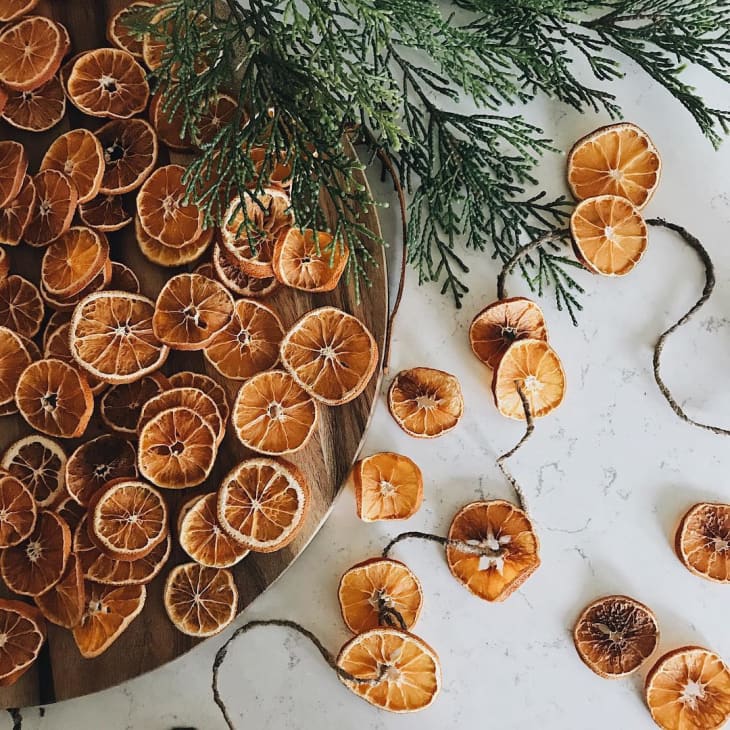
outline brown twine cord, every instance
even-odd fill
[[[395,608],[386,604],[385,597],[382,595],[378,595],[378,617],[379,625],[399,628],[406,632],[408,628],[402,614]]]
[[[6,712],[7,711],[13,723],[12,730],[22,730],[23,718],[19,708],[7,708]]]
[[[390,552],[394,546],[403,541],[409,539],[421,539],[436,542],[447,547],[453,547],[461,552],[481,557],[494,557],[494,551],[487,546],[471,544],[460,540],[455,540],[445,537],[429,533],[418,531],[408,531],[399,534],[388,543],[382,552],[382,557],[387,558]]]
[[[697,254],[704,268],[705,274],[705,284],[700,297],[690,309],[674,324],[661,334],[654,348],[653,363],[653,373],[660,391],[678,417],[685,422],[718,435],[730,436],[730,430],[702,423],[695,420],[688,416],[673,396],[669,388],[662,379],[660,372],[661,355],[667,338],[680,327],[689,321],[694,315],[708,300],[715,286],[715,280],[714,265],[709,254],[699,239],[688,232],[684,227],[661,218],[656,218],[645,221],[648,225],[665,228],[676,232]]]

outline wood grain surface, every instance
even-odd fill
[[[0,704],[4,707],[28,706],[72,698],[107,688],[163,665],[190,649],[197,641],[178,632],[168,620],[162,602],[162,589],[169,567],[188,559],[176,544],[168,567],[149,585],[145,609],[120,638],[100,657],[87,661],[80,656],[70,632],[50,625],[47,643],[36,665],[13,687],[0,689]],[[243,609],[275,581],[296,558],[320,528],[358,452],[370,418],[379,385],[379,377],[375,375],[362,395],[351,403],[337,408],[321,407],[318,430],[305,449],[290,458],[304,471],[312,490],[312,504],[304,529],[290,545],[273,554],[249,554],[234,570],[240,596],[239,611]],[[313,295],[281,288],[266,300],[279,314],[286,328],[305,312],[322,305],[335,305],[358,316],[370,328],[382,352],[387,316],[387,281],[383,249],[378,246],[373,252],[379,267],[371,272],[372,286],[364,290],[358,303],[352,286],[343,282],[334,293]],[[68,28],[72,41],[72,53],[106,45],[105,32],[108,19],[129,0],[42,0],[36,12],[53,17]],[[140,254],[131,225],[110,237],[113,259],[131,265],[140,279],[143,293],[154,299],[165,281],[178,270],[163,269],[150,263]],[[35,173],[51,140],[69,129],[83,126],[94,130],[105,121],[85,117],[70,104],[65,118],[52,130],[39,134],[23,133],[1,122],[0,138],[22,140],[28,152],[31,173]],[[224,473],[250,453],[240,445],[229,427],[211,477],[200,488],[166,492],[171,507],[173,530],[179,505],[194,494],[216,490]],[[200,353],[173,353],[163,369],[168,374],[187,369],[208,373],[224,385],[232,401],[239,384],[225,381],[205,361]],[[38,283],[41,253],[23,246],[9,250],[12,270]],[[19,416],[0,417],[0,449],[32,431]],[[380,231],[375,209],[363,212],[364,221],[373,231]],[[100,434],[100,424],[92,422],[84,439]],[[161,164],[168,162],[168,154],[161,145]],[[63,444],[69,454],[77,443],[71,441]],[[185,160],[178,154],[171,154],[169,161]]]

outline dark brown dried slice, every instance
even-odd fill
[[[683,564],[689,571],[700,577],[717,582],[724,583],[730,582],[730,505],[719,503],[697,503],[683,517],[676,533],[675,544],[676,553]]]
[[[71,553],[68,560],[65,575],[50,590],[35,599],[38,607],[45,618],[52,623],[67,629],[72,629],[80,623],[85,605],[85,585],[80,563],[75,554]]]
[[[142,406],[150,399],[164,390],[170,387],[170,381],[158,371],[147,375],[135,382],[113,386],[106,391],[100,401],[99,409],[102,420],[110,428],[120,433],[130,435],[137,435],[137,423]]]
[[[11,91],[2,113],[3,119],[16,128],[32,132],[42,132],[50,129],[60,122],[66,111],[66,98],[63,87],[58,77],[54,76],[47,82],[38,88],[31,91]]]
[[[113,195],[106,193],[101,193],[87,202],[79,205],[79,217],[88,226],[102,232],[111,232],[119,230],[132,222],[132,215],[126,210],[123,197],[119,195]]]
[[[24,232],[35,212],[37,201],[36,189],[32,178],[26,174],[21,190],[16,197],[0,210],[0,243],[11,246],[16,246],[21,242]]]
[[[139,279],[133,270],[124,264],[114,261],[112,264],[112,276],[108,287],[113,290],[122,291],[139,294],[141,290]]]
[[[213,248],[212,258],[213,278],[217,278],[221,283],[234,293],[244,297],[255,298],[262,298],[270,294],[278,288],[279,282],[275,277],[265,278],[252,277],[245,273],[222,248],[217,241]]]
[[[37,516],[37,507],[31,491],[16,477],[0,471],[0,550],[17,545],[30,536],[35,528]]]

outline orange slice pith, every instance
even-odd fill
[[[237,542],[221,528],[217,515],[217,493],[211,493],[193,498],[181,508],[178,529],[179,542],[184,551],[196,562],[204,566],[214,568],[228,568],[240,562],[249,552],[248,548]]]
[[[140,474],[159,487],[173,489],[192,487],[202,483],[210,474],[216,455],[216,435],[203,417],[194,411],[184,407],[176,407],[164,411],[155,416],[142,428],[139,438],[138,465]]]
[[[46,248],[41,263],[41,276],[45,291],[55,296],[68,297],[77,294],[89,284],[101,271],[109,258],[109,244],[105,237],[86,227],[74,226],[64,233]]]
[[[478,597],[491,602],[506,600],[539,566],[539,541],[528,516],[516,506],[504,500],[495,500],[486,502],[474,502],[461,509],[453,519],[448,535],[449,541],[457,541],[458,545],[448,544],[446,551],[449,568],[454,577]]]
[[[168,268],[181,266],[195,261],[203,255],[213,241],[215,230],[211,228],[202,231],[199,236],[189,243],[179,246],[169,246],[147,234],[141,224],[139,216],[135,216],[135,234],[140,250],[147,259],[153,263]]]
[[[111,646],[143,609],[146,597],[145,585],[110,586],[90,582],[86,583],[86,602],[81,621],[73,630],[74,639],[83,658],[93,658],[99,656]]]
[[[35,212],[37,197],[34,183],[32,178],[26,175],[23,181],[21,189],[16,197],[0,210],[0,244],[16,246],[21,242],[24,232]]]
[[[18,440],[8,447],[0,461],[0,468],[19,479],[31,492],[39,507],[44,508],[50,507],[64,492],[64,473],[67,457],[60,445],[51,439],[41,435],[31,435]]]
[[[645,685],[646,700],[652,716],[657,725],[665,730],[716,730],[723,726],[730,716],[730,671],[721,658],[713,652],[700,647],[686,646],[669,652],[660,658],[648,674]]]
[[[378,347],[372,335],[364,324],[354,316],[334,307],[323,307],[309,312],[299,319],[284,337],[280,349],[281,361],[285,368],[305,390],[318,400],[328,405],[340,405],[351,401],[363,392],[375,371],[378,361]]]
[[[164,603],[168,616],[177,629],[187,635],[198,637],[207,637],[217,634],[230,624],[235,617],[238,603],[238,592],[231,571],[202,566],[196,563],[187,563],[173,567],[166,581],[164,591]]]
[[[374,684],[353,682],[342,678],[343,683],[353,692],[374,706],[396,713],[412,712],[424,709],[434,701],[441,687],[441,671],[438,656],[426,643],[412,634],[397,629],[380,627],[372,629],[354,637],[343,646],[337,658],[338,666],[355,677],[363,679],[375,679],[382,674],[382,680]]]
[[[128,383],[156,370],[165,362],[169,352],[168,347],[157,339],[153,330],[154,303],[142,295],[125,292],[103,291],[90,294],[76,306],[71,322],[71,352],[77,363],[95,377],[112,384]]]
[[[113,120],[99,128],[96,133],[102,147],[105,166],[99,192],[105,194],[118,195],[132,191],[141,186],[151,173],[157,160],[158,150],[157,137],[151,126],[143,119],[132,119],[130,120]]]
[[[35,599],[39,609],[45,618],[52,623],[67,629],[72,629],[79,624],[83,615],[85,603],[85,588],[83,575],[79,561],[75,554],[71,553],[68,560],[65,575],[50,590]]]
[[[202,349],[212,342],[216,335],[226,326],[233,316],[234,304],[232,296],[221,284],[198,274],[180,274],[167,281],[157,298],[152,324],[155,334],[159,340],[178,350],[193,350]]]
[[[100,194],[88,202],[80,204],[78,210],[79,216],[86,225],[102,232],[111,232],[119,230],[132,223],[132,217],[125,207],[124,197],[107,194]]]
[[[431,368],[420,367],[402,371],[396,375],[388,391],[388,407],[395,421],[406,433],[417,438],[434,438],[449,432],[455,428],[462,416],[464,405],[460,384],[456,377],[446,372]]]
[[[40,87],[31,91],[18,91],[10,92],[2,114],[3,119],[13,126],[26,131],[39,132],[49,130],[61,121],[65,113],[66,107],[66,97],[61,83],[56,75]]]
[[[16,385],[22,372],[32,361],[32,356],[24,345],[20,335],[5,327],[0,327],[0,405],[5,406],[14,403]]]
[[[119,49],[101,48],[84,53],[73,63],[67,82],[67,91],[70,100],[79,110],[91,116],[126,119],[144,111],[149,97],[149,88],[144,70],[130,53]]]
[[[117,262],[112,262],[112,276],[108,287],[113,290],[139,294],[141,290],[139,279],[133,270],[124,264]]]
[[[117,432],[130,435],[137,435],[137,425],[140,409],[148,400],[169,386],[167,378],[158,372],[153,372],[131,383],[113,386],[104,393],[100,401],[99,410],[102,419],[106,426]]]
[[[715,582],[726,583],[730,582],[730,505],[717,503],[698,503],[689,509],[682,519],[676,533],[675,550],[680,560],[688,570],[698,576]]]
[[[605,194],[618,195],[627,199],[640,209],[649,201],[658,184],[661,170],[661,160],[654,145],[646,133],[634,124],[620,123],[598,129],[579,140],[570,151],[567,162],[569,187],[576,199],[581,200]]]
[[[51,589],[61,578],[65,571],[71,548],[71,535],[69,527],[62,518],[50,511],[40,511],[34,531],[30,537],[16,546],[7,548],[0,554],[0,572],[7,587],[19,595],[37,596]]]
[[[30,490],[16,477],[6,473],[0,473],[0,548],[8,548],[19,544],[31,535],[35,527],[37,516],[37,510],[36,503]]]
[[[387,625],[403,628],[410,630],[416,623],[420,614],[423,602],[423,593],[421,585],[417,578],[407,566],[398,561],[385,558],[374,558],[357,564],[344,573],[339,583],[338,594],[341,612],[347,628],[356,635],[377,627]],[[405,626],[400,626],[401,618]]]
[[[286,234],[280,236],[274,248],[272,262],[274,274],[281,283],[293,288],[313,292],[326,292],[334,290],[337,286],[347,265],[349,250],[345,244],[335,244],[331,235],[325,232],[316,232],[311,229],[301,230],[292,227]]]
[[[39,332],[44,313],[44,305],[37,288],[32,283],[17,275],[11,275],[0,281],[0,326],[4,326],[26,337],[32,338]]]
[[[244,380],[273,367],[279,359],[279,349],[284,333],[283,325],[276,312],[262,303],[248,299],[242,299],[235,302],[233,314],[230,320],[214,337],[204,349],[204,356],[224,377],[234,380]]]
[[[58,70],[65,51],[65,39],[59,25],[50,19],[42,16],[26,17],[14,24],[5,27],[0,34],[0,82],[9,89],[20,91],[26,91],[38,88],[49,80]]]
[[[221,245],[216,242],[213,248],[212,261],[213,270],[211,274],[212,278],[216,278],[230,290],[243,297],[256,298],[265,297],[278,287],[279,283],[275,277],[265,278],[253,277],[245,273],[232,258],[229,254],[223,251]]]
[[[534,339],[547,340],[547,329],[543,314],[539,306],[530,300],[522,297],[515,297],[494,302],[478,313],[472,321],[469,332],[471,348],[478,359],[492,369],[496,368],[501,358],[513,342],[522,339]]]
[[[294,452],[304,447],[312,436],[317,422],[318,409],[315,400],[300,387],[289,373],[277,369],[256,374],[240,387],[233,410],[232,422],[241,443],[253,450],[266,455],[280,455]]]
[[[128,52],[136,58],[142,59],[142,40],[135,35],[130,28],[130,21],[141,19],[141,12],[146,8],[154,7],[153,2],[137,1],[123,8],[110,18],[107,27],[107,38],[110,43],[119,48]]]
[[[214,380],[209,376],[202,374],[189,371],[181,371],[170,376],[169,383],[171,387],[192,387],[200,390],[213,399],[217,406],[224,423],[228,421],[230,410],[226,393],[224,389]]]
[[[285,460],[260,457],[242,461],[224,479],[218,492],[218,518],[222,527],[236,540],[254,552],[273,552],[287,545],[295,538],[302,526],[309,508],[310,492],[307,482],[297,467]]]
[[[21,190],[27,170],[28,160],[24,146],[18,142],[9,140],[1,140],[0,145],[0,207],[6,207],[17,197]]]
[[[34,214],[24,232],[24,241],[32,246],[39,247],[47,245],[56,239],[70,227],[78,203],[78,193],[76,187],[69,177],[55,169],[47,169],[39,172],[33,178],[37,199],[37,204]]]
[[[417,512],[421,505],[423,497],[423,478],[420,468],[410,459],[400,454],[389,452],[379,452],[359,461],[353,467],[353,475],[358,517],[366,522],[397,519],[407,519]]]
[[[0,634],[6,638],[0,657],[0,686],[5,687],[14,684],[36,660],[45,641],[46,635],[46,623],[37,608],[21,601],[0,599]]]
[[[588,605],[577,620],[573,633],[574,644],[580,657],[589,668],[601,677],[609,679],[624,677],[638,670],[648,659],[656,648],[660,636],[655,616],[645,605],[627,596],[613,595],[600,598]]]
[[[642,258],[648,243],[647,227],[639,211],[626,199],[616,195],[604,195],[581,201],[574,210],[570,222],[570,228],[576,254],[585,267],[594,273],[610,276],[621,276],[630,272]]]
[[[545,416],[561,404],[565,393],[565,374],[558,356],[547,343],[541,340],[527,339],[513,343],[500,361],[494,374],[492,386],[496,406],[502,415],[518,420],[525,420],[526,416],[519,389],[525,394],[533,418]]]
[[[30,12],[38,4],[40,0],[4,0],[0,9],[0,22],[6,22],[14,20]]]

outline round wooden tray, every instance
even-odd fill
[[[149,586],[144,611],[103,655],[90,661],[81,658],[70,632],[50,625],[47,643],[37,663],[13,687],[0,689],[0,705],[5,708],[50,703],[105,689],[165,664],[192,648],[198,642],[178,632],[166,617],[161,597],[167,568]],[[295,541],[275,554],[249,554],[234,570],[240,596],[239,611],[244,609],[282,574],[319,530],[359,450],[379,387],[379,377],[374,377],[363,394],[354,401],[338,408],[321,408],[318,430],[306,448],[291,458],[305,472],[312,490],[312,505],[304,528]],[[344,283],[331,294],[313,295],[281,288],[268,299],[287,327],[308,310],[330,304],[357,315],[370,328],[382,352],[387,316],[387,282],[384,252],[379,245],[372,250],[379,267],[371,271],[372,287],[362,289],[359,303],[352,287]],[[72,53],[106,45],[105,32],[108,18],[129,0],[41,0],[36,13],[52,17],[67,26],[72,40]],[[140,277],[143,293],[155,299],[162,285],[176,270],[161,269],[145,260],[135,241],[133,225],[110,235],[113,258],[131,265]],[[35,173],[46,148],[55,137],[73,127],[84,126],[93,129],[105,121],[86,118],[70,104],[64,121],[45,134],[24,134],[2,122],[0,126],[0,139],[15,139],[24,142],[29,156],[31,173]],[[167,492],[174,521],[178,506],[193,494],[216,490],[222,477],[236,462],[251,455],[228,430],[212,475],[199,489]],[[163,369],[167,374],[186,369],[209,373],[225,386],[230,397],[234,397],[239,384],[223,380],[204,360],[201,354],[175,352]],[[24,246],[9,250],[12,270],[38,283],[40,254]],[[0,418],[0,449],[32,431],[19,416]],[[364,222],[374,231],[380,231],[375,209],[363,212]],[[176,545],[168,566],[189,559]],[[85,439],[97,434],[100,427],[91,425]],[[171,161],[185,161],[181,155],[170,155]],[[161,146],[161,162],[165,164],[167,154]],[[74,442],[67,443],[67,452],[76,446]]]

